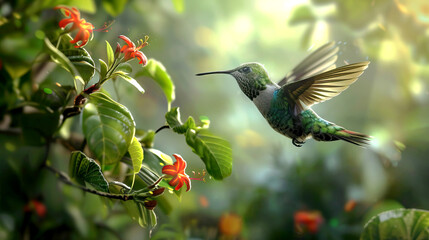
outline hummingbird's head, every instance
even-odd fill
[[[197,76],[205,75],[210,74],[229,74],[233,76],[236,80],[239,86],[244,93],[252,100],[257,96],[258,96],[260,91],[266,89],[266,85],[272,83],[266,70],[262,64],[256,63],[245,63],[234,69],[226,71],[220,71],[201,73],[197,74]]]

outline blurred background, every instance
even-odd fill
[[[206,176],[206,182],[193,181],[191,190],[178,199],[172,198],[173,208],[168,214],[157,208],[158,224],[154,229],[143,229],[117,207],[107,208],[99,198],[59,184],[51,173],[23,171],[29,167],[25,161],[0,161],[1,200],[0,205],[0,238],[13,236],[11,232],[22,231],[23,209],[30,199],[38,199],[47,209],[43,216],[35,214],[28,220],[41,236],[53,236],[66,239],[103,237],[110,239],[167,239],[358,239],[366,221],[380,211],[402,207],[429,209],[429,163],[429,120],[429,2],[425,0],[311,0],[295,1],[273,0],[219,0],[215,1],[183,0],[121,0],[116,8],[124,11],[118,15],[103,2],[97,1],[80,10],[84,18],[98,28],[106,22],[115,20],[109,32],[96,32],[94,39],[85,47],[94,59],[105,58],[105,39],[113,45],[118,41],[117,36],[123,34],[135,40],[149,36],[150,45],[142,50],[146,55],[163,63],[175,83],[176,99],[171,106],[180,106],[182,116],[207,116],[211,122],[211,131],[231,142],[234,158],[232,175],[223,181],[216,181]],[[254,105],[240,90],[232,76],[215,75],[197,78],[194,73],[232,69],[245,62],[258,62],[265,65],[273,81],[278,81],[311,52],[328,41],[335,41],[340,48],[337,66],[360,61],[371,61],[369,67],[356,83],[340,95],[312,108],[322,117],[346,128],[374,136],[372,147],[362,148],[343,142],[322,143],[310,140],[301,148],[294,147],[289,139],[271,129]],[[39,27],[47,22],[55,28],[60,15],[45,1],[35,1],[31,8],[19,2],[0,2],[2,18],[0,50],[3,67],[8,67],[17,58],[32,61],[42,46],[34,39],[40,38]],[[116,82],[120,94],[114,94],[111,81],[105,86],[115,99],[130,109],[139,128],[156,129],[163,125],[167,104],[161,89],[152,80],[142,77],[137,80],[147,90],[143,96],[124,81]],[[186,145],[183,137],[165,129],[156,135],[155,146],[167,154],[180,153],[188,163],[187,173],[192,177],[198,177],[205,167]],[[2,26],[11,15],[25,11],[29,16],[23,35],[9,34]],[[67,169],[68,150],[55,149],[51,160]],[[56,74],[64,70],[56,68],[49,73],[46,81],[59,81]],[[8,139],[3,136],[0,151],[11,151]],[[43,153],[43,149],[27,146],[24,150]],[[75,118],[75,125],[79,125],[79,118]]]

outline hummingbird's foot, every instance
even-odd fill
[[[292,141],[293,145],[297,147],[302,147],[302,146],[305,142],[298,141],[296,138],[293,138]]]

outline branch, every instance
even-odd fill
[[[19,128],[9,128],[5,129],[0,129],[0,134],[11,135],[18,135],[22,134],[22,130]]]
[[[162,126],[155,131],[155,135],[156,134],[162,130],[164,129],[171,128],[167,125],[163,125],[165,126]]]
[[[45,168],[46,168],[55,174],[59,179],[60,180],[66,184],[76,188],[78,188],[86,192],[108,198],[114,199],[118,199],[124,201],[132,200],[134,199],[136,195],[134,194],[113,194],[99,191],[92,189],[73,183],[66,174],[50,166],[46,165],[45,164]]]

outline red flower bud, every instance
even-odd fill
[[[148,200],[150,201],[145,201],[144,203],[144,207],[149,210],[153,210],[156,206],[157,205],[157,201],[155,200]]]
[[[155,197],[160,195],[164,193],[165,189],[166,188],[161,187],[163,188],[159,188],[152,191],[152,196],[153,196]]]

